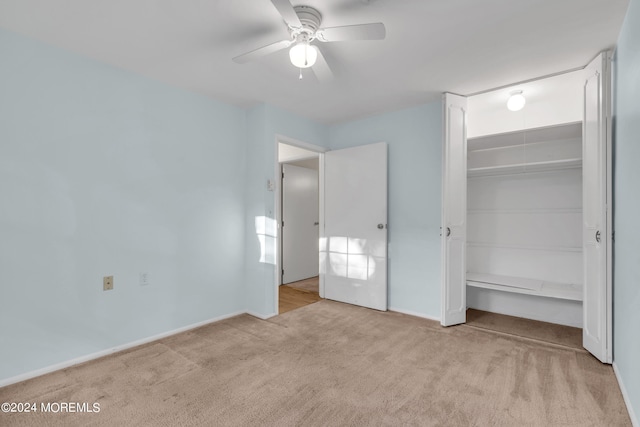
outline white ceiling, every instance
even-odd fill
[[[334,123],[436,100],[445,91],[468,94],[583,66],[600,51],[615,45],[629,0],[292,0],[293,5],[303,4],[317,8],[323,15],[323,27],[382,21],[387,27],[387,38],[383,41],[365,41],[322,44],[321,48],[335,75],[332,81],[319,83],[309,71],[303,80],[298,81],[298,71],[290,64],[285,50],[253,63],[240,65],[230,61],[234,56],[288,37],[285,23],[269,0],[0,0],[0,27],[4,28],[145,76],[235,105],[246,107],[265,102],[324,123]]]

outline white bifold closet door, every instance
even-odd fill
[[[466,228],[467,206],[467,151],[466,128],[466,112],[467,98],[447,93],[444,96],[444,119],[443,172],[442,219],[442,272],[441,323],[445,327],[466,322]]]
[[[379,143],[326,152],[324,156],[324,174],[325,180],[324,193],[324,236],[320,240],[320,273],[324,283],[324,298],[385,311],[387,307],[387,143]]]
[[[606,51],[597,57],[585,68],[583,136],[583,247],[584,267],[583,306],[583,346],[602,362],[612,363],[612,358],[611,267],[611,220],[610,215],[611,197],[611,149],[610,138],[611,132],[610,111],[611,99],[610,54]]]

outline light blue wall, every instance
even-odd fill
[[[640,211],[640,106],[640,0],[631,0],[625,21],[619,38],[615,61],[614,150],[614,225],[615,233],[614,256],[614,359],[636,416],[640,415],[640,298],[640,228],[637,223]]]
[[[0,326],[0,380],[222,315],[244,310],[244,265],[245,111],[146,79],[5,31],[0,31]],[[102,276],[115,275],[115,290],[102,292]],[[150,272],[150,286],[139,286],[139,272]]]
[[[429,104],[384,114],[344,124],[336,125],[330,128],[330,149],[337,149],[378,142],[387,142],[389,146],[388,155],[389,181],[388,186],[389,262],[388,266],[389,288],[389,307],[393,309],[436,318],[440,318],[440,253],[442,130],[442,107],[440,101]]]
[[[264,217],[269,214],[265,205],[267,198],[273,193],[266,191],[267,180],[272,178],[273,173],[268,170],[269,162],[272,170],[274,161],[270,161],[267,152],[269,144],[266,137],[266,105],[260,105],[246,112],[247,140],[245,204],[245,281],[245,291],[247,308],[249,312],[265,316],[274,312],[273,303],[267,308],[267,276],[274,271],[268,264],[260,262],[261,254],[261,249],[255,225],[256,218]]]
[[[440,105],[433,104],[331,128],[266,104],[246,111],[140,77],[5,31],[0,31],[0,200],[0,323],[19,327],[0,330],[0,381],[216,317],[247,310],[264,317],[274,313],[275,265],[260,261],[260,247],[256,234],[255,218],[275,219],[274,193],[267,190],[267,179],[276,180],[275,153],[276,134],[328,148],[331,131],[335,148],[384,140],[390,143],[391,206],[390,235],[392,244],[391,279],[391,303],[397,308],[433,316],[438,314],[438,250],[432,243],[438,241],[439,203],[428,203],[440,190]],[[102,292],[102,276],[115,275],[115,290]],[[138,282],[140,272],[149,272],[151,284],[143,288]],[[409,195],[416,190],[426,195],[411,202]]]
[[[275,266],[272,262],[260,262],[261,250],[256,233],[256,218],[275,225],[275,193],[267,190],[267,180],[276,180],[276,136],[279,135],[322,147],[327,147],[328,130],[326,126],[275,107],[263,104],[255,107],[247,112],[247,130],[248,134],[246,202],[246,290],[249,312],[262,316],[268,316],[276,313],[275,300]]]

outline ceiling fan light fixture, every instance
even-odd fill
[[[306,68],[310,67],[314,65],[317,59],[318,54],[315,46],[310,45],[308,41],[302,41],[297,43],[291,48],[289,52],[291,63],[298,68]]]
[[[522,109],[525,105],[526,99],[523,95],[521,90],[510,92],[510,96],[507,102],[507,108],[511,111],[518,111]]]

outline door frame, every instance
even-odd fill
[[[279,161],[279,143],[289,145],[311,151],[318,154],[318,167],[319,221],[319,238],[324,237],[324,153],[330,150],[323,147],[302,141],[279,134],[275,134],[275,155],[274,176],[277,177],[274,181],[274,185],[275,189],[274,194],[275,220],[277,225],[276,246],[276,255],[274,288],[274,306],[276,315],[279,314],[279,290],[282,280],[282,241],[281,237],[282,227],[282,175],[281,165]],[[319,274],[319,296],[324,299],[324,277]]]

